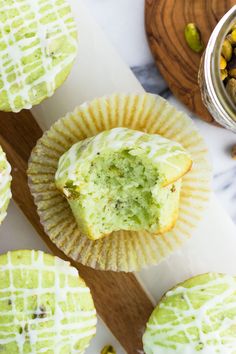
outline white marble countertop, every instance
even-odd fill
[[[144,26],[144,0],[86,0],[84,2],[88,7],[92,15],[103,30],[123,59],[131,68],[143,86],[148,92],[157,93],[168,99],[175,105],[186,111],[194,120],[203,135],[206,139],[212,159],[214,176],[213,186],[217,196],[236,224],[236,161],[231,158],[230,151],[232,145],[236,143],[236,135],[222,128],[213,127],[204,122],[199,120],[196,116],[187,110],[170,92],[165,82],[157,71],[147,43]]]

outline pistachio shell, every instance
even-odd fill
[[[204,47],[201,37],[201,34],[199,30],[195,24],[194,23],[190,23],[186,25],[184,32],[186,41],[188,45],[194,52],[199,53],[203,51]]]

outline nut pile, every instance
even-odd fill
[[[231,29],[231,30],[227,35],[223,42],[221,50],[220,63],[221,78],[225,86],[227,91],[231,98],[234,103],[236,104],[236,23]]]

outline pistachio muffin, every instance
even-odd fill
[[[52,96],[56,89],[64,82],[70,71],[76,56],[77,50],[77,32],[75,22],[72,16],[71,10],[67,0],[0,0],[0,6],[1,10],[0,21],[0,111],[7,111],[18,112],[25,108],[29,109],[46,98]]]
[[[58,258],[39,251],[31,251],[14,251],[0,256],[0,353],[5,354],[23,354],[30,353],[65,354],[84,353],[96,331],[96,313],[90,291],[78,274],[77,270],[68,263]]]
[[[11,183],[11,176],[10,171],[11,173],[11,167],[6,158],[6,156],[1,147],[0,145],[0,225],[4,219],[5,218],[7,213],[7,209],[11,196],[11,191],[10,187]]]
[[[181,183],[180,178],[190,170],[192,163],[190,155],[181,145],[155,134],[150,134],[126,128],[114,128],[75,144],[60,158],[57,172],[55,178],[57,186],[66,197],[82,233],[95,240],[118,230],[126,230],[137,231],[144,230],[154,233],[162,233],[168,231],[174,224],[177,218]]]
[[[146,354],[236,354],[236,278],[232,276],[214,273],[210,273],[197,276],[186,281],[167,293],[153,312],[147,324],[146,330],[143,338],[144,350]]]
[[[161,97],[146,93],[142,94],[117,94],[96,98],[77,107],[53,124],[37,143],[29,159],[28,174],[29,186],[34,199],[41,222],[51,241],[70,258],[85,265],[101,270],[123,271],[130,272],[158,263],[178,249],[190,238],[194,229],[204,214],[209,201],[211,173],[206,146],[190,118],[177,110]],[[159,155],[161,159],[154,160]]]

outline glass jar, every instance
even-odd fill
[[[220,57],[222,44],[227,34],[236,22],[236,4],[226,13],[218,23],[212,33],[205,51],[202,57],[199,72],[199,83],[203,102],[208,110],[217,122],[236,133],[236,107],[235,105],[229,96],[221,79],[220,74]]]

